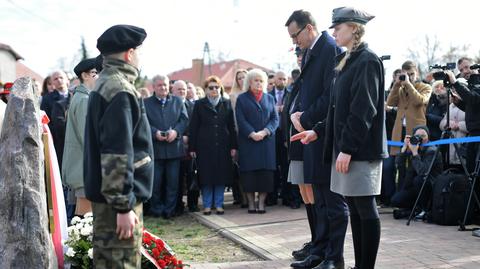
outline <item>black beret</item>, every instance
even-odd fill
[[[103,57],[101,54],[99,55],[95,58],[95,68],[99,74],[103,69]]]
[[[95,58],[91,58],[83,60],[81,62],[76,65],[74,69],[74,73],[79,77],[81,76],[82,72],[86,72],[95,68]]]
[[[131,48],[136,48],[142,44],[147,35],[144,29],[135,26],[129,25],[115,25],[106,30],[97,40],[97,47],[102,55],[107,55],[120,52],[126,51]]]
[[[332,25],[328,28],[333,28],[337,25],[346,22],[356,22],[364,25],[376,16],[371,15],[366,12],[350,7],[338,7],[340,8],[336,8],[333,10],[332,21]]]

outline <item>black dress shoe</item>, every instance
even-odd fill
[[[319,266],[312,268],[315,269],[344,269],[344,261],[338,261],[336,262],[332,260],[324,260],[323,262],[318,265]]]
[[[293,256],[295,260],[299,261],[303,260],[309,256],[310,255],[310,251],[312,246],[311,242],[307,242],[309,243],[305,243],[302,248],[298,250],[292,251],[292,256]]]
[[[256,214],[257,212],[257,210],[256,209],[250,210],[249,208],[248,213],[251,214]]]
[[[319,256],[315,255],[309,255],[308,257],[301,261],[293,262],[290,266],[294,268],[307,269],[313,268],[318,265],[323,261],[323,258]]]

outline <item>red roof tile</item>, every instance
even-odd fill
[[[208,65],[204,65],[204,79],[203,77],[202,82],[210,75],[216,75],[221,79],[223,85],[227,88],[232,87],[233,83],[233,78],[234,74],[237,69],[246,69],[257,68],[263,70],[267,72],[272,72],[272,70],[247,61],[240,59],[236,59],[234,60],[216,63],[211,65],[211,74],[209,72]],[[188,69],[184,69],[173,72],[167,76],[172,80],[185,80],[194,82],[198,80],[199,74],[194,74],[193,67]]]

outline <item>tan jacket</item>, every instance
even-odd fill
[[[397,113],[392,135],[392,140],[402,142],[402,123],[404,117],[406,120],[406,134],[410,134],[415,126],[422,125],[426,125],[426,119],[425,115],[428,102],[432,92],[432,87],[429,85],[421,82],[417,82],[413,84],[406,84],[406,86],[394,86],[387,99],[387,105],[390,106],[397,107]],[[390,152],[391,155],[395,155],[400,152],[400,147],[391,147]]]

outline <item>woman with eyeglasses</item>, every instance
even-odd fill
[[[272,192],[274,187],[273,179],[276,168],[275,139],[275,132],[279,123],[279,119],[275,107],[275,102],[273,96],[266,93],[267,79],[266,73],[258,69],[252,69],[247,73],[246,80],[244,84],[244,92],[238,97],[236,105],[235,112],[238,129],[239,155],[239,166],[241,182],[248,201],[248,213],[265,213],[265,200],[268,192]],[[258,192],[258,207],[255,207],[255,193]]]
[[[190,121],[189,130],[190,134],[189,147],[190,155],[196,159],[203,202],[203,214],[210,215],[212,208],[216,208],[216,214],[224,214],[224,210],[223,206],[225,185],[231,184],[233,180],[232,161],[232,156],[236,155],[237,144],[232,106],[230,100],[223,98],[223,87],[220,79],[216,76],[211,76],[206,79],[204,85],[206,97],[196,101],[194,107]]]

